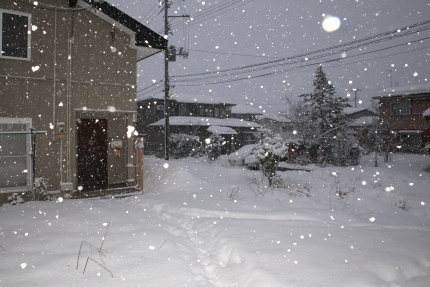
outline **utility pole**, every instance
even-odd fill
[[[166,45],[164,61],[165,70],[164,83],[165,83],[164,90],[164,103],[165,125],[165,154],[164,156],[165,160],[169,160],[170,156],[169,145],[169,116],[170,111],[169,106],[170,91],[169,72],[169,61],[175,61],[177,55],[183,56],[184,58],[188,57],[188,52],[181,49],[179,54],[176,54],[176,48],[168,45],[170,32],[169,19],[171,17],[180,17],[189,18],[189,15],[175,16],[168,16],[168,10],[170,6],[170,0],[164,0],[164,33],[167,41]]]
[[[169,27],[168,16],[169,0],[164,0],[164,31],[167,42],[166,44],[164,64],[165,66],[165,77],[164,81],[165,85],[164,90],[165,94],[164,95],[164,104],[165,124],[165,160],[169,160],[169,103],[169,92],[170,88],[169,81],[169,44],[168,46]]]
[[[363,91],[361,89],[353,88],[354,89],[350,90],[354,92],[354,107],[357,107],[357,94],[359,91]]]

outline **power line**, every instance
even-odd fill
[[[152,6],[149,10],[149,11],[142,19],[142,21],[148,23],[147,21],[148,21],[153,14],[157,9],[160,9],[160,7],[159,3],[153,3],[156,5],[152,5]]]
[[[405,31],[409,29],[408,26],[400,29],[375,35],[361,39],[325,48],[310,52],[292,56],[274,61],[270,61],[257,64],[249,65],[233,68],[221,70],[196,73],[184,75],[178,75],[173,77],[177,78],[181,78],[195,76],[210,75],[215,74],[218,76],[223,73],[247,69],[255,67],[259,67],[275,63],[277,63],[277,65],[268,66],[264,69],[273,68],[277,66],[281,66],[283,61],[287,62],[298,58],[300,63],[304,59],[306,60],[311,60],[324,57],[359,48],[365,45],[369,45],[386,41],[394,40],[393,39],[410,35],[419,32],[430,29],[430,27],[425,27],[418,30],[412,31],[408,31],[405,33],[399,34],[399,30]],[[425,24],[430,23],[430,20],[422,22],[413,25],[414,27]],[[314,56],[310,59],[308,57],[325,51],[329,51],[325,54],[319,55]],[[381,35],[390,36],[389,38],[377,38],[381,36]],[[396,33],[395,36],[391,34]],[[340,48],[344,48],[341,51]],[[337,51],[333,51],[334,48]],[[373,39],[371,41],[368,39]]]
[[[221,80],[213,82],[198,83],[190,84],[177,84],[174,86],[198,86],[218,84],[233,82],[244,80],[248,80],[256,78],[264,77],[286,72],[289,71],[300,69],[308,67],[315,66],[328,63],[340,61],[356,57],[362,56],[366,54],[374,53],[408,44],[407,42],[402,44],[390,47],[383,48],[375,51],[371,51],[360,54],[354,55],[347,58],[343,58],[329,59],[325,61],[319,62],[315,62],[287,69],[284,69],[263,74],[249,76],[245,77],[230,79]],[[346,63],[342,65],[349,64],[356,63],[364,61],[369,61],[364,59],[356,62]],[[415,42],[426,40],[430,39],[430,36],[425,38],[414,41]],[[391,54],[380,57],[389,57],[398,54]],[[411,52],[413,51],[405,51],[401,53]],[[193,81],[198,81],[198,79],[194,79]],[[176,81],[175,83],[180,83],[180,81]],[[421,50],[420,48],[415,50]],[[430,48],[429,46],[425,48]],[[374,59],[369,59],[370,61]],[[330,66],[333,67],[335,66]]]
[[[237,0],[229,1],[227,0],[220,4],[201,13],[196,16],[191,20],[186,23],[189,25],[195,25],[208,20],[229,12],[233,10],[237,9],[254,1],[255,0]],[[172,28],[174,30],[178,28],[178,25],[173,25]],[[235,5],[241,3],[239,2],[243,2],[241,4],[235,7]]]
[[[260,67],[255,69],[251,69],[240,71],[236,71],[235,73],[227,74],[222,74],[208,75],[196,78],[183,79],[179,80],[183,82],[192,81],[198,81],[214,79],[219,78],[225,78],[235,76],[246,73],[250,73],[257,72],[269,69],[273,69],[277,67],[281,67],[308,62],[314,61],[324,57],[331,56],[331,54],[326,54],[324,55],[319,55],[311,58],[305,59],[299,59],[292,62],[287,62],[279,64],[264,67]],[[387,47],[381,49],[373,50],[367,52],[363,52],[357,55],[348,56],[349,58],[367,54],[374,53],[388,49],[390,49],[422,41],[429,38],[423,38],[418,40],[410,41],[396,45]],[[338,57],[334,60],[339,59]]]
[[[259,55],[243,54],[237,53],[221,52],[213,51],[208,51],[196,49],[189,49],[187,50],[194,51],[204,53],[217,54],[226,55],[239,56],[248,57],[265,58],[271,58],[278,59],[282,57],[278,57]]]

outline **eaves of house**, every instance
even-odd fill
[[[84,8],[88,8],[90,12],[116,27],[129,33],[132,38],[131,41],[131,46],[137,49],[137,62],[166,49],[167,49],[167,40],[163,37],[117,8],[105,1],[95,0],[79,0],[77,1],[69,0],[70,6],[76,4]]]
[[[169,125],[172,126],[218,126],[222,127],[243,128],[247,128],[258,129],[262,127],[262,126],[256,123],[238,119],[230,118],[223,119],[219,118],[200,117],[182,116],[172,116],[169,120]],[[151,126],[164,126],[166,120],[162,119],[150,125]]]
[[[233,106],[237,104],[235,104],[223,101],[207,95],[201,94],[203,95],[194,95],[187,93],[177,93],[179,94],[174,94],[174,96],[168,99],[172,102],[182,103],[187,104],[197,104],[195,105],[201,104],[218,105]],[[156,95],[144,96],[138,97],[138,102],[147,101],[164,101],[164,94],[160,94]]]

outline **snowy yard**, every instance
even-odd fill
[[[285,186],[270,192],[260,185],[260,172],[244,170],[240,167],[229,167],[225,157],[211,164],[200,159],[170,160],[168,169],[164,167],[164,160],[149,157],[146,161],[146,194],[120,199],[87,199],[50,202],[33,202],[0,208],[0,286],[248,286],[430,286],[430,174],[424,170],[430,166],[430,156],[396,154],[388,165],[380,162],[380,167],[374,168],[372,156],[362,158],[362,166],[315,168],[312,172],[296,171],[279,172]],[[82,240],[99,247],[107,229],[107,234],[100,254],[86,245],[82,249],[78,270],[76,270],[78,252]],[[89,260],[84,274],[83,270],[89,253],[94,260]],[[96,260],[113,273],[113,277],[99,265]]]

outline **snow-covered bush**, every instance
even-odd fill
[[[173,158],[182,158],[195,155],[200,153],[201,147],[201,143],[198,136],[194,136],[185,134],[170,134],[170,153]]]
[[[8,196],[8,201],[13,205],[14,205],[26,202],[22,199],[22,197],[17,193],[12,193],[12,194]]]
[[[276,172],[278,165],[282,158],[287,154],[288,148],[284,143],[282,139],[278,134],[274,136],[268,136],[262,139],[257,145],[253,152],[258,160],[259,169],[262,171],[263,175],[267,178],[269,186],[273,185]]]
[[[218,158],[222,153],[223,146],[225,145],[225,141],[223,137],[219,135],[211,135],[210,137],[206,139],[206,142],[205,151],[207,155],[210,160],[214,160]]]
[[[48,186],[45,178],[43,177],[37,177],[39,178],[35,178],[34,186],[35,198],[36,200],[47,201],[53,200],[54,196],[50,193],[48,192],[47,187]]]

